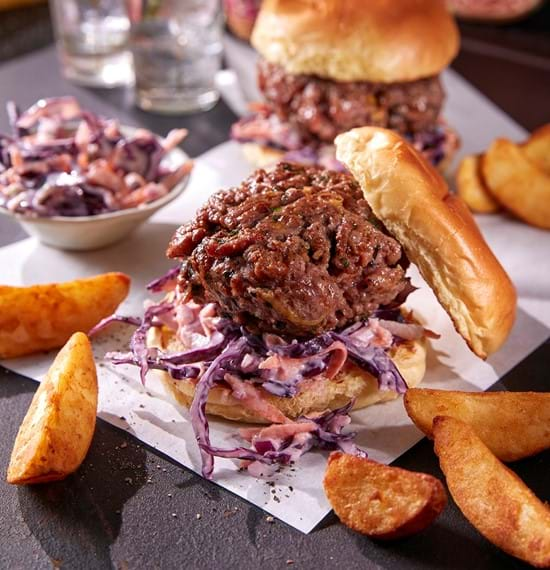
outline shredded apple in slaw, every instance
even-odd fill
[[[187,131],[183,129],[174,129],[162,140],[146,129],[138,129],[130,136],[124,136],[116,120],[103,118],[83,109],[74,97],[59,97],[41,100],[22,113],[13,102],[8,103],[7,109],[11,127],[11,134],[0,134],[0,206],[10,211],[31,216],[91,216],[139,206],[155,201],[165,195],[190,173],[193,163],[187,162],[174,168],[167,163],[166,155],[185,138]]]
[[[426,333],[422,326],[406,322],[399,310],[382,310],[365,320],[341,330],[328,332],[304,341],[289,341],[272,334],[255,335],[219,314],[215,304],[200,305],[185,298],[177,286],[178,266],[148,285],[149,292],[166,294],[159,303],[148,302],[142,319],[113,315],[100,322],[89,334],[96,334],[113,322],[121,322],[137,327],[130,340],[130,351],[109,353],[106,357],[116,364],[130,364],[139,367],[142,383],[150,369],[165,370],[176,381],[185,379],[195,384],[195,395],[190,409],[191,421],[202,458],[202,473],[207,478],[212,478],[215,456],[237,459],[255,476],[270,475],[282,465],[293,463],[302,455],[314,447],[365,455],[353,442],[356,433],[342,431],[349,423],[353,401],[338,409],[300,417],[293,421],[287,417],[264,396],[269,394],[280,397],[293,397],[304,387],[319,382],[333,381],[348,359],[377,378],[380,389],[403,393],[408,386],[387,352],[397,341],[418,339]],[[240,429],[239,434],[251,447],[219,448],[211,444],[206,408],[209,391],[215,387],[223,387],[242,405],[272,424],[266,427]],[[168,329],[177,339],[181,349],[175,352],[147,345],[147,335],[154,329]]]

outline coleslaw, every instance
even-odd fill
[[[124,135],[117,120],[103,118],[81,107],[76,98],[67,96],[41,100],[21,113],[13,101],[6,104],[11,130],[10,134],[0,134],[0,206],[12,212],[34,217],[69,216],[92,216],[145,205],[164,196],[189,174],[193,164],[189,161],[174,168],[168,164],[167,155],[186,137],[186,129],[174,129],[163,139],[144,129],[137,129],[129,136]]]
[[[373,313],[371,317],[338,331],[330,331],[303,341],[289,341],[272,334],[253,334],[229,319],[219,315],[216,304],[200,305],[186,298],[177,285],[178,266],[147,286],[150,292],[167,294],[160,302],[148,302],[142,318],[113,315],[100,322],[89,334],[96,334],[114,322],[120,322],[137,327],[131,338],[129,352],[113,352],[105,355],[114,365],[127,364],[138,366],[143,384],[149,370],[164,370],[176,381],[191,381],[196,387],[190,410],[191,422],[201,454],[203,477],[212,478],[215,457],[239,459],[252,475],[270,475],[282,465],[292,463],[312,448],[335,449],[359,455],[365,454],[353,442],[355,433],[342,431],[349,423],[353,401],[338,409],[299,417],[293,422],[269,401],[269,396],[292,398],[303,387],[333,380],[348,361],[367,371],[378,380],[379,389],[404,393],[408,386],[389,354],[390,349],[401,342],[420,338],[428,332],[421,326],[404,318],[398,307],[389,307]],[[250,409],[272,425],[262,428],[248,428],[239,430],[240,437],[250,443],[250,447],[220,448],[211,444],[206,407],[209,394],[214,387],[222,387],[245,408]],[[167,328],[177,339],[180,350],[173,352],[147,343],[149,332]]]

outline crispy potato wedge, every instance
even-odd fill
[[[437,416],[434,420],[433,428],[435,447],[451,495],[462,512],[481,534],[504,551],[537,567],[548,567],[550,563],[550,509],[536,497],[528,487],[511,471],[498,460],[476,434],[473,428],[460,420],[447,416]]]
[[[404,395],[404,403],[407,413],[417,427],[429,437],[433,438],[432,424],[434,418],[439,415],[450,416],[459,419],[473,427],[478,436],[501,461],[513,461],[530,456],[550,448],[550,393],[530,392],[465,392],[412,388]]]
[[[427,474],[414,472],[384,465],[368,459],[334,451],[330,456],[324,479],[324,487],[328,500],[342,523],[356,531],[376,539],[396,539],[419,532],[429,526],[442,511],[447,503],[447,496],[441,481]]]
[[[88,331],[103,318],[113,313],[128,294],[131,278],[121,273],[108,273],[93,277],[62,283],[49,284],[26,287],[0,287],[0,358],[11,358],[60,347],[77,331]]]
[[[546,229],[550,229],[550,174],[547,174],[528,159],[519,147],[507,139],[496,139],[489,148],[482,161],[482,171],[484,179],[493,197],[501,204],[519,218],[532,225]]]
[[[456,175],[456,182],[458,194],[465,202],[472,211],[478,213],[495,213],[501,209],[499,203],[494,200],[486,186],[480,171],[481,157],[474,155],[468,155],[462,160],[458,168]]]
[[[91,346],[87,336],[79,331],[73,335],[57,356],[47,374],[36,391],[28,411],[18,432],[7,473],[7,482],[14,484],[32,484],[62,479],[75,471],[82,464],[91,443],[95,427],[98,395],[96,369]]]
[[[550,124],[547,124],[534,131],[526,142],[520,147],[527,158],[545,172],[550,175]]]

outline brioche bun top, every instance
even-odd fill
[[[457,330],[476,354],[483,358],[495,351],[504,343],[514,323],[516,307],[516,291],[510,279],[486,243],[465,203],[458,197],[450,192],[444,179],[413,147],[392,130],[364,126],[336,137],[337,159],[344,163],[360,184],[367,200],[375,214],[402,245],[410,260],[417,265],[422,275],[452,319]]]
[[[414,80],[439,74],[456,55],[459,47],[459,31],[443,0],[264,0],[251,39],[253,45],[266,60],[283,66],[287,72],[295,74],[310,74],[338,81],[363,81],[388,83]]]

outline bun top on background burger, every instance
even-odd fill
[[[335,136],[356,127],[375,126],[392,129],[404,136],[435,165],[442,170],[458,147],[458,137],[440,116],[445,96],[439,76],[457,54],[459,46],[458,29],[443,0],[368,0],[264,0],[252,36],[252,43],[261,56],[258,66],[258,84],[266,102],[252,105],[254,113],[238,122],[232,129],[232,137],[245,144],[246,156],[257,165],[266,165],[282,159],[337,168],[333,144]]]
[[[405,273],[409,262],[415,263],[471,349],[482,358],[495,351],[505,342],[515,318],[516,296],[512,283],[485,242],[467,208],[457,196],[451,195],[441,175],[407,142],[394,131],[366,126],[336,137],[337,156],[348,172],[331,171],[314,166],[280,163],[271,171],[258,170],[236,187],[215,193],[190,221],[179,227],[168,246],[168,257],[178,260],[178,267],[150,286],[150,291],[166,293],[161,301],[149,304],[133,336],[128,353],[111,355],[114,363],[139,365],[143,380],[148,369],[156,369],[179,402],[190,407],[191,422],[201,451],[204,476],[211,477],[214,456],[238,458],[251,462],[256,473],[292,461],[315,445],[359,454],[350,435],[343,432],[351,410],[394,397],[422,380],[426,365],[426,337],[430,334],[403,305],[412,289]],[[209,439],[207,413],[235,420],[273,425],[239,432],[253,447],[216,448]]]

